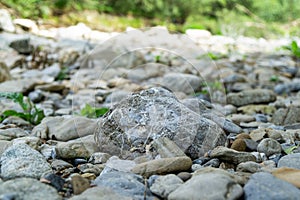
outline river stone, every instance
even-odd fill
[[[1,183],[0,184],[0,199],[4,199],[25,200],[43,199],[44,200],[61,200],[62,198],[57,192],[55,188],[48,185],[40,182],[40,181],[30,178],[17,178],[12,180],[11,180]],[[12,198],[8,198],[9,196],[14,197]]]
[[[12,92],[21,93],[25,94],[29,92],[38,84],[38,80],[33,78],[31,79],[24,79],[12,80],[6,81],[2,83],[0,83],[0,92]]]
[[[154,198],[149,189],[144,185],[144,181],[143,177],[135,174],[125,172],[115,171],[108,171],[110,172],[102,173],[95,179],[94,184],[98,186],[99,187],[107,187],[111,189],[115,192],[123,196],[127,197],[131,197],[134,199],[140,200],[144,200],[144,195],[146,195],[146,199],[154,199]]]
[[[272,118],[272,122],[277,125],[290,125],[295,123],[300,122],[300,114],[299,116],[300,111],[300,107],[292,106],[287,107],[289,108],[281,108],[277,110],[274,114]]]
[[[157,151],[161,158],[173,157],[177,157],[186,156],[185,154],[173,141],[166,137],[160,137],[162,138],[155,139],[153,142],[153,147],[155,150],[153,151]]]
[[[300,169],[300,161],[299,163],[300,157],[300,153],[296,153],[292,154],[289,154],[285,156],[284,156],[280,159],[278,163],[278,167],[288,167],[293,168]]]
[[[20,128],[7,128],[9,129],[0,130],[0,139],[3,140],[12,140],[16,138],[28,136],[28,133],[24,130]]]
[[[265,153],[265,155],[269,157],[270,156],[274,154],[280,154],[282,150],[280,143],[275,140],[271,138],[266,138],[264,139],[259,143],[257,147],[257,151],[261,153]]]
[[[4,63],[0,62],[0,82],[3,82],[9,80],[11,78],[10,73],[7,67]]]
[[[219,158],[221,161],[225,161],[230,163],[237,164],[248,161],[256,161],[256,157],[250,153],[246,152],[240,152],[226,147],[218,146],[211,151],[209,155],[212,158]]]
[[[32,131],[32,135],[37,136],[43,139],[49,139],[63,141],[67,141],[81,137],[89,135],[93,135],[97,126],[97,122],[94,120],[79,116],[75,116],[70,118],[58,117],[48,117],[44,118],[40,124],[34,127]]]
[[[1,163],[1,177],[5,179],[10,179],[19,177],[23,177],[40,178],[42,174],[52,170],[44,157],[37,151],[25,144],[21,143],[9,147],[2,155],[0,159]]]
[[[9,141],[4,140],[0,140],[0,157],[4,151],[11,145],[11,142]]]
[[[88,135],[90,136],[87,136],[66,142],[59,142],[55,148],[56,154],[59,158],[67,159],[82,158],[88,158],[94,153],[99,151],[98,147],[96,144],[92,135]]]
[[[199,157],[209,150],[217,146],[225,144],[226,136],[222,129],[210,120],[202,117],[189,109],[179,102],[171,92],[161,87],[155,87],[130,95],[119,103],[114,110],[110,111],[99,124],[99,130],[95,136],[100,148],[111,140],[117,146],[123,150],[129,150],[135,147],[139,149],[155,139],[162,137],[167,137],[176,143],[185,153],[193,158]]]
[[[249,181],[248,182],[244,187],[244,191],[245,197],[246,200],[269,199],[290,199],[295,200],[299,199],[300,191],[300,190],[293,185],[287,182],[274,177],[274,176],[269,173],[263,172],[258,172],[260,173],[256,173],[251,176]]]
[[[300,175],[300,170],[298,169],[290,168],[286,167],[283,167],[276,169],[272,171],[273,176],[275,176],[275,177],[288,182],[299,188],[300,188],[300,181],[299,183]]]
[[[162,79],[162,83],[160,84],[166,87],[175,92],[182,92],[188,94],[192,94],[199,89],[201,83],[201,79],[197,76],[189,74],[175,73],[167,73]]]
[[[248,90],[237,93],[229,93],[227,96],[227,102],[236,106],[241,106],[250,104],[267,103],[272,102],[276,100],[276,96],[274,92],[270,90],[264,89],[255,89],[251,90]]]
[[[79,195],[75,195],[68,200],[121,200],[119,199],[126,200],[133,200],[133,198],[124,196],[125,195],[121,195],[109,188],[105,187],[92,187],[94,188],[89,188]]]
[[[15,30],[15,28],[11,18],[11,16],[8,10],[4,9],[0,9],[0,31],[4,30],[5,31],[10,32],[14,32]]]
[[[203,173],[193,177],[180,186],[168,196],[168,200],[188,200],[193,199],[197,200],[204,199],[238,199],[242,196],[243,192],[242,187],[238,184],[229,176],[225,174],[217,173]]]
[[[183,182],[179,177],[173,174],[169,174],[164,176],[159,176],[151,186],[150,188],[151,192],[165,199],[167,198],[169,194],[179,187]]]
[[[157,174],[157,175],[171,173],[173,172],[186,171],[190,169],[192,165],[192,161],[189,157],[183,156],[185,157],[162,158],[162,159],[153,160],[138,164],[132,168],[131,172],[144,176],[149,177],[149,176]]]

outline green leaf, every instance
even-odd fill
[[[284,149],[284,152],[287,154],[292,154],[294,150],[298,148],[299,146],[298,144],[297,146],[293,146],[286,149]]]
[[[81,109],[80,114],[80,115],[85,116],[91,118],[95,118],[103,116],[109,109],[104,107],[102,108],[97,108],[90,106],[92,105],[86,104],[84,108]]]
[[[102,108],[97,108],[95,109],[96,117],[100,117],[107,113],[109,110],[109,108],[104,107]]]

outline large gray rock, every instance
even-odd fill
[[[212,121],[202,117],[189,109],[179,102],[171,92],[163,88],[155,87],[132,94],[118,104],[115,109],[108,113],[99,124],[99,130],[96,134],[96,139],[100,147],[111,141],[122,150],[129,150],[133,147],[139,149],[143,148],[154,139],[162,137],[167,137],[176,143],[182,150],[193,158],[195,158],[201,155],[217,146],[225,144],[226,136],[222,129]]]
[[[144,182],[144,180],[142,176],[137,175],[125,172],[115,171],[111,171],[109,172],[103,173],[95,179],[94,184],[101,187],[107,187],[113,190],[114,192],[127,197],[132,197],[133,199],[142,200],[144,199],[144,195],[146,195],[146,199],[154,199],[154,198],[149,189],[145,187]]]
[[[2,83],[0,83],[0,92],[12,92],[23,93],[27,93],[32,90],[37,85],[39,81],[37,79],[31,78],[33,79],[27,79],[9,80]]]
[[[24,177],[39,178],[45,173],[51,171],[50,163],[49,165],[45,158],[37,151],[25,144],[21,143],[9,147],[2,155],[0,159],[1,165],[1,177],[5,179],[10,179],[20,177]]]
[[[280,154],[282,150],[280,143],[275,140],[271,138],[266,138],[264,139],[259,143],[257,147],[257,151],[261,153],[265,153],[266,156],[270,156],[274,154]]]
[[[276,100],[276,96],[274,92],[270,90],[262,89],[255,89],[251,90],[248,90],[237,93],[229,93],[227,96],[227,102],[236,106],[241,106],[250,104],[267,103],[272,102]]]
[[[0,10],[0,31],[4,30],[5,31],[9,32],[13,32],[15,31],[15,27],[14,26],[9,12],[7,11],[9,10],[1,9]]]
[[[28,200],[36,200],[40,199],[47,200],[60,200],[62,199],[57,192],[56,189],[37,180],[30,178],[18,178],[16,179],[11,180],[1,183],[0,184],[0,199]]]
[[[300,169],[300,161],[299,163],[300,157],[300,153],[293,153],[295,154],[290,154],[282,157],[279,161],[278,163],[278,167],[288,167],[293,168]]]
[[[274,176],[268,173],[264,172],[254,173],[250,178],[250,179],[244,188],[245,198],[247,200],[268,199],[276,199],[281,200],[287,199],[294,200],[299,199],[300,194],[300,190],[293,185],[287,182],[274,177]]]
[[[238,199],[242,196],[243,192],[242,187],[238,184],[229,176],[225,174],[217,173],[204,173],[192,177],[192,178],[180,186],[168,196],[168,200],[186,200],[195,199],[193,200],[210,199]]]
[[[43,121],[32,130],[32,134],[39,137],[43,139],[50,139],[62,141],[66,141],[89,135],[93,135],[95,131],[97,126],[97,122],[95,120],[89,119],[85,117],[76,116],[71,118],[57,117],[48,117],[43,119]]]
[[[10,140],[8,141],[12,140],[16,138],[28,136],[28,133],[24,130],[20,128],[7,128],[9,129],[0,130],[0,139],[3,140]]]

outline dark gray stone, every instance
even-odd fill
[[[291,154],[284,156],[281,158],[280,159],[278,163],[278,167],[287,167],[300,169],[300,153],[293,153],[295,154]]]
[[[25,144],[21,143],[9,147],[2,155],[0,159],[1,165],[1,177],[5,179],[10,179],[19,177],[23,177],[40,178],[42,174],[51,171],[50,163],[49,165],[45,158],[37,151]]]
[[[165,199],[166,198],[167,198],[169,194],[179,187],[183,182],[179,177],[173,174],[169,174],[164,176],[159,176],[159,177],[155,179],[154,183],[152,184],[150,188],[151,192]]]
[[[226,140],[226,136],[222,129],[213,122],[203,117],[192,111],[179,102],[171,92],[163,88],[157,87],[132,94],[118,104],[115,109],[106,115],[99,125],[99,130],[96,134],[97,141],[100,147],[111,141],[117,146],[123,150],[129,150],[133,148],[140,149],[153,140],[162,137],[167,137],[176,143],[185,153],[193,158],[199,157],[209,150],[217,146],[224,145]]]
[[[293,185],[285,181],[276,178],[272,175],[268,173],[264,172],[254,173],[250,178],[250,179],[244,187],[245,199],[247,200],[268,199],[284,200],[286,199],[295,200],[299,199],[300,194],[300,190]]]
[[[94,184],[101,187],[107,187],[111,189],[116,193],[126,196],[131,197],[138,200],[144,200],[144,194],[146,194],[146,198],[149,199],[154,199],[154,198],[149,189],[145,187],[143,177],[141,176],[130,173],[117,171],[112,171],[104,173],[103,173],[95,179]]]
[[[4,196],[8,199],[21,200],[36,200],[40,199],[47,200],[61,200],[62,198],[58,194],[56,190],[56,189],[37,180],[30,178],[19,178],[11,180],[1,183],[0,184],[0,198],[5,200]],[[12,198],[8,198],[9,196],[14,197]]]

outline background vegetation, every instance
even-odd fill
[[[0,0],[0,7],[10,8],[16,17],[22,17],[34,19],[43,19],[44,22],[53,25],[70,25],[81,21],[90,24],[90,27],[106,31],[122,31],[128,26],[137,27],[135,28],[156,25],[165,25],[172,30],[182,32],[189,28],[195,28],[206,29],[210,31],[214,34],[220,34],[233,36],[241,34],[257,37],[276,37],[284,35],[300,36],[300,0],[187,0],[87,0]]]

